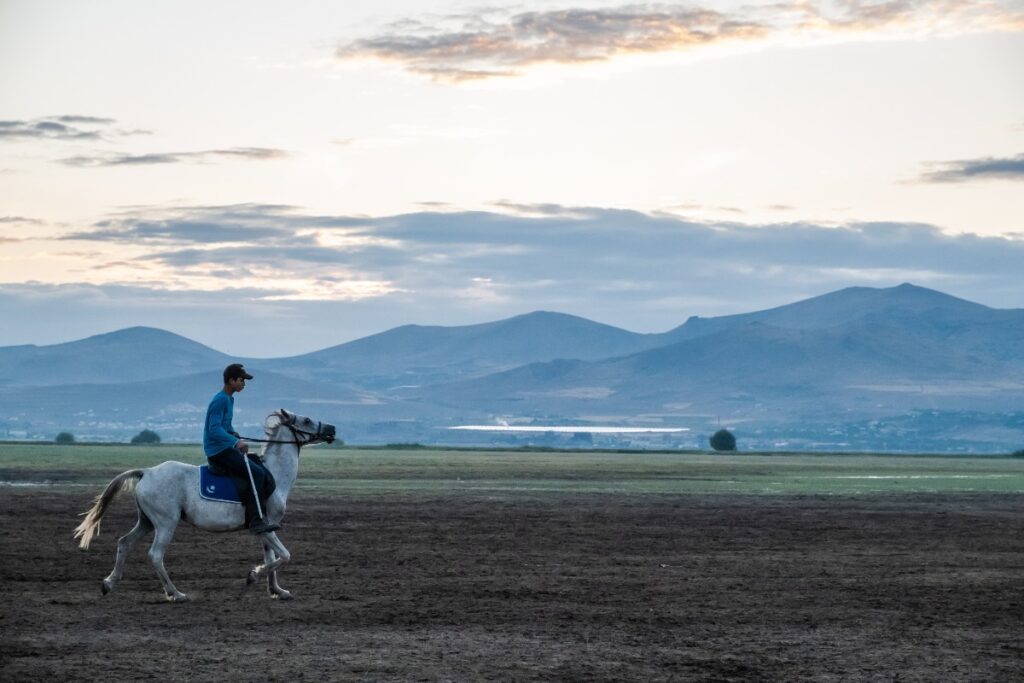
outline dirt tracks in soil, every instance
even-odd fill
[[[111,595],[101,597],[100,581],[112,568],[116,539],[134,523],[134,506],[123,497],[110,509],[100,537],[87,553],[76,549],[70,533],[93,493],[56,488],[31,491],[6,490],[0,498],[0,573],[6,593],[0,621],[0,680],[340,680],[393,681],[712,680],[1024,680],[1020,616],[1024,611],[1024,500],[1021,496],[909,495],[886,497],[798,497],[554,495],[494,498],[294,497],[281,537],[294,556],[280,581],[297,596],[293,602],[270,601],[262,586],[245,587],[246,572],[261,557],[251,536],[206,534],[182,524],[166,559],[171,576],[192,602],[168,604],[140,543],[129,560],[125,579]]]

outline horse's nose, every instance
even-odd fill
[[[323,433],[325,437],[332,438],[336,436],[336,430],[335,425],[325,424],[323,426]]]

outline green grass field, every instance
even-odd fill
[[[1024,493],[1024,458],[849,454],[737,454],[629,452],[558,452],[373,449],[311,447],[304,451],[296,492],[335,492],[347,494],[401,493],[431,495],[481,495],[567,493],[675,494],[682,493],[793,494],[854,494],[904,492],[983,492]],[[18,444],[0,442],[0,487],[40,485],[65,486],[100,486],[121,471],[174,459],[197,465],[205,461],[198,445],[161,445],[157,446]]]

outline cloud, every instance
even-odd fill
[[[493,22],[475,18],[451,29],[408,21],[398,27],[401,31],[358,40],[338,48],[335,56],[341,60],[369,57],[400,63],[408,70],[443,80],[454,81],[516,75],[522,67],[543,63],[582,63],[606,60],[618,54],[634,52],[660,52],[759,31],[761,27],[750,23],[728,21],[724,15],[711,10],[674,8],[660,11],[621,8],[602,10],[573,9],[556,11],[519,13]]]
[[[572,313],[639,332],[662,332],[682,324],[689,315],[718,315],[762,309],[852,286],[888,287],[910,282],[997,307],[1024,307],[1018,273],[1024,258],[1024,240],[946,234],[932,225],[892,222],[856,223],[835,227],[796,222],[757,224],[706,222],[606,208],[517,205],[514,212],[429,211],[391,216],[317,216],[292,207],[239,205],[145,210],[138,208],[95,225],[86,282],[0,284],[0,317],[20,322],[0,332],[0,344],[57,342],[134,325],[163,327],[227,351],[278,356],[321,348],[403,325],[469,325],[540,309]],[[251,332],[237,339],[222,333],[225,318]],[[74,239],[88,241],[91,233],[84,231]]]
[[[82,154],[60,159],[59,163],[69,166],[85,168],[157,165],[187,163],[198,164],[231,161],[267,161],[283,159],[292,156],[290,152],[281,149],[260,147],[234,147],[206,150],[182,152],[162,152],[139,154],[113,153]],[[0,141],[39,140],[82,141],[97,141],[137,134],[147,134],[151,131],[137,130],[126,130],[115,128],[116,119],[76,115],[63,115],[30,120],[0,120]]]
[[[390,26],[388,31],[344,43],[334,52],[337,60],[376,59],[399,64],[403,69],[441,81],[454,82],[520,75],[526,68],[541,64],[578,64],[606,61],[625,55],[663,53],[699,49],[726,42],[753,42],[790,37],[801,42],[883,35],[949,35],[996,30],[1018,30],[1024,27],[1024,14],[987,0],[958,0],[865,2],[850,0],[836,3],[798,1],[749,6],[734,14],[707,8],[672,5],[628,5],[619,7],[518,12],[496,9],[478,16],[453,15],[425,20],[406,20]]]
[[[934,165],[936,168],[923,174],[920,178],[921,182],[939,183],[962,182],[976,180],[1024,180],[1024,153],[1013,157],[997,158],[990,157],[977,159],[946,162]]]
[[[373,252],[394,252],[397,243],[368,236],[363,229],[351,225],[363,222],[360,218],[318,216],[298,213],[291,206],[244,204],[240,205],[145,209],[133,208],[95,224],[91,229],[68,232],[58,239],[95,244],[96,249],[111,255],[106,258],[90,258],[91,266],[83,279],[92,283],[108,282],[180,291],[214,291],[226,288],[248,290],[251,296],[269,300],[354,300],[386,294],[398,290],[389,280],[377,276],[364,267],[364,262],[395,265],[395,258]],[[137,256],[125,258],[125,249],[137,252]]]
[[[580,217],[587,215],[587,211],[581,214],[578,209],[554,203],[522,203],[505,200],[499,200],[490,204],[506,213],[526,217],[549,217],[553,216]]]
[[[1024,240],[948,235],[933,225],[891,222],[853,223],[836,227],[797,222],[759,224],[689,220],[668,214],[650,214],[616,209],[502,202],[500,211],[455,211],[450,208],[381,217],[313,215],[292,207],[249,205],[148,210],[135,209],[64,237],[111,251],[109,262],[91,258],[101,282],[184,291],[246,290],[258,300],[374,301],[395,312],[394,325],[410,322],[442,323],[425,317],[425,311],[443,311],[443,316],[480,321],[485,308],[498,316],[540,308],[561,310],[640,330],[666,329],[691,314],[718,314],[752,309],[854,285],[893,285],[908,281],[999,305],[1024,305],[1024,295],[1005,284],[1016,282],[1019,263],[1024,262]]]
[[[90,240],[123,244],[176,244],[186,246],[223,243],[244,243],[258,240],[263,247],[277,247],[290,240],[309,241],[298,235],[304,230],[318,228],[341,228],[357,226],[367,220],[359,217],[347,217],[323,216],[301,213],[297,207],[280,204],[245,203],[229,205],[207,205],[160,207],[137,206],[127,207],[103,220],[96,222],[92,228],[64,234],[60,239],[77,240]]]
[[[947,234],[932,225],[893,222],[857,223],[834,227],[797,222],[762,224],[686,220],[677,216],[606,208],[505,202],[495,211],[430,210],[393,216],[316,215],[291,206],[252,204],[166,208],[133,207],[65,237],[79,241],[90,253],[74,284],[28,283],[0,286],[0,318],[20,320],[18,327],[0,334],[0,343],[41,342],[41,330],[50,330],[57,340],[141,323],[169,328],[231,351],[241,342],[219,328],[226,315],[254,331],[245,352],[275,356],[323,347],[407,323],[452,325],[485,322],[535,310],[556,310],[639,331],[665,331],[694,315],[719,315],[763,309],[853,285],[890,286],[909,281],[997,307],[1024,307],[1018,272],[1024,257],[1024,239]],[[46,316],[69,311],[67,327]]]
[[[0,244],[10,244],[24,242],[31,238],[32,234],[38,231],[38,227],[45,224],[42,220],[20,216],[0,216],[0,230],[9,233],[14,233],[19,236],[13,236],[10,234],[0,234]],[[28,235],[28,237],[20,236],[22,235]]]
[[[652,266],[685,265],[690,273],[765,265],[807,272],[828,268],[875,269],[882,267],[969,273],[986,270],[968,256],[976,251],[994,265],[1022,256],[1023,243],[1005,238],[946,234],[934,226],[913,223],[877,222],[830,227],[798,222],[759,224],[688,220],[669,214],[653,214],[609,208],[502,202],[494,203],[501,211],[430,210],[383,217],[308,214],[289,206],[252,204],[132,210],[96,223],[92,229],[66,233],[62,239],[126,245],[163,246],[139,258],[174,265],[220,264],[233,254],[238,261],[352,264],[368,269],[414,269],[427,262],[444,278],[459,270],[494,279],[497,272],[522,273],[521,279],[560,281],[565,277],[603,278],[605,273],[594,264],[606,264],[620,280],[625,275],[661,280],[665,277],[651,272]]]
[[[11,141],[40,139],[45,140],[79,141],[83,140],[90,141],[137,134],[145,134],[149,131],[114,129],[115,119],[98,117],[75,115],[62,115],[28,120],[0,120],[0,141]]]
[[[99,229],[74,232],[64,235],[59,239],[141,244],[210,243],[236,243],[268,239],[288,234],[273,228],[226,223],[197,221],[185,219],[177,220],[156,220],[152,221],[115,220],[98,222]]]
[[[106,167],[148,165],[183,163],[205,163],[236,160],[251,161],[277,160],[289,157],[290,153],[284,150],[269,148],[244,147],[187,152],[154,153],[134,155],[126,154],[82,155],[61,159],[59,163],[76,167]]]
[[[231,245],[235,249],[240,245],[258,244],[264,251],[285,246],[307,245],[313,242],[312,236],[298,234],[305,229],[317,227],[335,227],[353,220],[348,218],[321,217],[298,213],[296,208],[286,205],[249,203],[230,205],[163,207],[130,207],[117,214],[96,223],[89,229],[66,233],[58,239],[67,240],[103,242],[122,245],[154,245],[207,248],[220,245]]]
[[[101,117],[74,115],[64,115],[55,117],[59,122],[64,123],[99,125],[103,126],[115,124],[115,119]]]

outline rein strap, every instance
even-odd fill
[[[262,443],[279,444],[291,444],[300,445],[303,443],[298,441],[293,441],[273,440],[263,439],[241,436],[241,438],[247,441]]]

